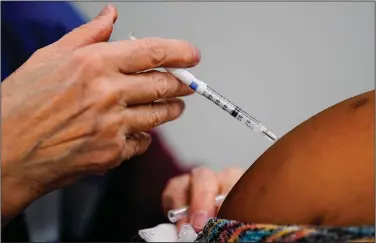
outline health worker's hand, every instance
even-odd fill
[[[163,193],[162,200],[164,210],[167,215],[168,210],[175,209],[186,206],[190,206],[188,216],[177,222],[177,225],[179,232],[183,224],[190,223],[197,232],[201,231],[210,217],[215,217],[221,205],[215,205],[215,199],[217,195],[222,194],[228,194],[228,193],[244,173],[244,170],[240,168],[232,167],[226,169],[219,172],[215,172],[206,168],[200,167],[192,170],[191,173],[185,174],[171,179],[168,183]]]
[[[35,199],[53,190],[66,185],[85,175],[94,174],[101,174],[117,166],[123,161],[145,152],[150,143],[150,136],[144,132],[177,118],[183,113],[184,102],[176,97],[192,94],[192,90],[169,74],[150,70],[159,67],[170,67],[185,68],[195,66],[200,60],[199,51],[187,42],[169,39],[151,38],[128,41],[107,42],[112,32],[117,16],[117,10],[111,6],[106,6],[94,20],[72,31],[53,44],[38,50],[17,70],[2,83],[2,160],[1,164],[2,176],[2,219],[10,219],[16,215]]]

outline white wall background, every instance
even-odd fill
[[[138,37],[154,36],[189,40],[202,50],[202,62],[191,71],[216,90],[258,119],[278,135],[282,135],[313,115],[342,100],[374,88],[375,44],[375,35],[374,8],[372,3],[279,2],[154,2],[114,2],[119,11],[119,17],[111,39],[116,40],[126,39],[129,32],[134,31]],[[167,141],[179,157],[188,163],[196,162],[205,163],[216,170],[232,164],[247,167],[257,159],[271,144],[262,137],[254,133],[199,95],[186,98],[187,107],[183,116],[178,120],[161,127]],[[76,6],[92,19],[106,3],[99,2],[77,2]]]

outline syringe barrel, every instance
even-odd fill
[[[215,91],[209,87],[207,86],[206,90],[201,94],[220,107],[236,119],[243,123],[248,127],[254,131],[263,135],[269,140],[273,142],[275,142],[277,139],[276,135],[275,135],[264,127],[260,122],[248,114],[240,108]]]
[[[173,68],[165,68],[167,72],[168,72],[187,85],[196,92],[204,96],[220,107],[232,116],[246,125],[254,131],[263,134],[269,141],[275,142],[277,139],[276,135],[267,129],[259,122],[237,106],[232,103],[218,93],[212,89],[208,87],[206,83],[198,79],[193,75],[185,69]],[[128,36],[132,40],[136,40],[132,33]]]
[[[174,223],[184,218],[188,213],[188,207],[182,207],[184,208],[173,209],[168,211],[167,216],[171,223]]]
[[[184,69],[172,68],[165,68],[167,72],[171,73],[172,75],[187,85],[196,92],[200,94],[204,94],[203,93],[206,89],[207,85],[206,83],[198,79],[193,75],[191,73]]]
[[[183,208],[173,209],[168,211],[167,216],[171,223],[174,223],[182,219],[188,215],[188,213],[189,207],[181,207]],[[226,195],[222,194],[218,195],[217,195],[215,199],[215,203],[217,206],[221,204],[226,197]]]

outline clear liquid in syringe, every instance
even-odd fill
[[[241,109],[233,104],[225,98],[212,89],[208,87],[207,87],[205,91],[201,94],[204,96],[220,107],[232,116],[241,122],[254,131],[262,134],[268,139],[274,142],[277,140],[277,136],[268,130],[258,121],[249,115]]]
[[[165,69],[181,81],[186,84],[198,93],[204,96],[220,107],[232,116],[243,123],[254,131],[263,135],[269,140],[273,142],[277,141],[277,136],[270,131],[254,118],[249,115],[244,111],[237,106],[233,104],[225,98],[207,86],[207,84],[199,80],[186,70],[185,69],[169,68]],[[131,40],[136,40],[132,32],[129,36]]]

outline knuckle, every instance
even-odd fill
[[[189,174],[182,174],[184,175],[174,177],[172,178],[167,182],[166,189],[167,190],[172,192],[175,193],[181,192],[185,188],[188,186],[189,186],[190,176]]]
[[[133,150],[127,142],[127,137],[122,137],[122,142],[119,141],[119,145],[120,143],[122,144],[118,147],[121,147],[121,156],[123,160],[128,160],[133,156],[132,151]],[[120,141],[120,138],[119,139]]]
[[[188,193],[189,188],[185,186],[182,182],[181,177],[176,177],[171,179],[167,182],[167,183],[165,188],[162,194],[162,198],[165,200],[169,200],[171,204],[172,205],[176,205],[177,202],[181,201],[185,201]]]
[[[133,155],[137,155],[139,153],[140,149],[142,146],[141,145],[141,141],[137,140],[137,141],[134,146],[133,151]]]
[[[97,21],[95,27],[94,25],[90,25],[90,23],[88,23],[85,29],[91,32],[91,33],[95,33],[95,35],[92,35],[88,37],[91,38],[91,42],[93,42],[95,43],[97,38],[99,37],[103,37],[101,38],[107,39],[106,36],[108,36],[110,32],[111,33],[113,29],[113,25],[106,21]]]
[[[217,191],[219,182],[218,181],[215,172],[207,168],[203,167],[198,167],[193,170],[192,173],[193,180],[199,181],[202,183],[198,186],[197,186],[195,190],[196,190],[195,194],[200,195],[211,195]]]
[[[78,50],[73,52],[71,58],[74,65],[76,65],[81,64],[86,62],[88,58],[88,53],[81,50]]]
[[[161,124],[161,120],[159,114],[156,109],[154,104],[153,103],[149,105],[149,112],[150,110],[149,114],[150,114],[149,118],[149,122],[150,126],[154,128]]]
[[[143,148],[141,152],[144,153],[148,149],[150,145],[152,140],[150,135],[149,134],[145,134],[143,140]]]
[[[211,169],[204,167],[197,167],[192,170],[192,175],[200,177],[203,176],[201,177],[206,177],[215,175],[215,174]]]
[[[224,177],[237,177],[241,176],[244,172],[244,170],[240,168],[234,167],[229,167],[231,168],[226,168],[222,173]]]
[[[92,51],[89,50],[91,49],[82,49],[84,50],[80,50],[74,51],[72,57],[73,61],[73,65],[76,67],[81,67],[83,72],[83,73],[87,74],[88,73],[95,76],[102,72],[103,68],[103,60],[98,52]]]
[[[131,142],[123,146],[127,148],[128,149],[124,150],[124,158],[129,159],[132,157],[142,154],[147,150],[150,144],[150,140],[147,135],[140,133],[142,134],[133,134],[128,137],[128,139],[131,139]]]
[[[197,204],[201,204],[200,200],[207,198],[213,197],[214,194],[217,194],[217,188],[211,185],[209,185],[205,184],[201,186],[196,188],[194,193],[192,195],[192,202],[194,202]]]
[[[167,97],[169,89],[169,84],[166,75],[160,72],[154,71],[156,72],[152,72],[151,75],[152,81],[155,87],[157,98],[160,99],[166,97]]]
[[[146,39],[145,40],[145,46],[146,50],[149,55],[149,60],[152,65],[158,67],[162,65],[164,60],[165,60],[166,55],[166,51],[161,42],[159,38],[148,38]]]
[[[137,145],[136,149],[135,147],[136,155],[144,154],[142,153],[146,152],[150,144],[149,140],[145,139],[140,139],[137,144]]]

